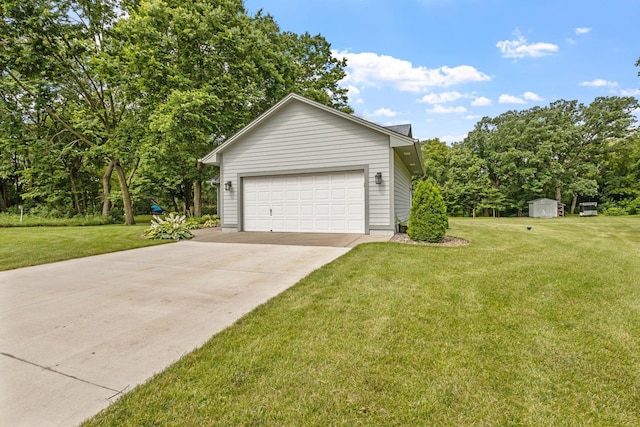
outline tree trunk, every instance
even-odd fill
[[[118,160],[116,158],[114,166],[118,179],[122,195],[123,206],[125,218],[125,225],[134,225],[135,223],[133,211],[132,201],[128,186],[126,177],[124,172]]]
[[[202,217],[202,183],[200,180],[196,180],[193,184],[194,211],[194,217]]]
[[[112,174],[115,164],[117,161],[116,159],[112,159],[109,163],[104,173],[102,178],[103,192],[102,197],[103,203],[102,212],[102,216],[109,216],[110,214],[111,204],[109,198],[111,189],[111,185],[110,183]]]
[[[202,182],[200,178],[200,173],[195,181],[194,180],[193,187],[194,211],[194,217],[202,217]],[[199,172],[200,172],[203,166],[201,162],[198,161],[196,166]]]
[[[183,179],[184,197],[184,213],[186,216],[190,216],[191,212],[190,207],[191,207],[192,197],[192,182],[187,179]]]
[[[557,202],[561,202],[561,188],[560,186],[556,186],[555,191],[555,198]]]
[[[5,211],[8,209],[8,203],[7,192],[6,188],[5,181],[4,179],[0,178],[0,212]]]
[[[75,179],[73,169],[70,174],[70,181],[74,207],[78,215],[83,215],[82,210],[80,205],[80,201],[78,195],[78,191],[76,183],[76,177]]]
[[[573,195],[571,207],[570,213],[573,214],[574,214],[577,203],[578,194],[576,193],[573,194]]]

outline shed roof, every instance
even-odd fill
[[[558,203],[555,199],[545,198],[538,198],[527,202],[530,204],[532,204],[538,202],[551,202]]]

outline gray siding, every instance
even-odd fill
[[[390,210],[390,180],[389,137],[330,113],[299,102],[294,102],[281,109],[254,130],[224,151],[224,167],[221,182],[232,181],[233,191],[224,191],[224,225],[232,226],[240,223],[238,208],[240,195],[239,188],[239,176],[247,175],[309,171],[330,170],[334,168],[345,169],[356,165],[361,171],[364,164],[369,167],[365,178],[368,182],[369,226],[389,226],[393,221]],[[384,182],[380,185],[375,184],[374,175],[381,171]]]
[[[397,154],[394,152],[394,202],[395,216],[400,220],[405,222],[408,220],[411,203],[411,177],[410,173]]]

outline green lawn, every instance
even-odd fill
[[[468,239],[472,245],[452,248],[383,244],[362,245],[257,310],[89,422],[98,425],[323,425],[514,424],[537,425],[638,425],[640,419],[640,217],[572,218],[549,220],[517,219],[452,219],[450,234]],[[140,238],[144,226],[0,228],[0,270],[158,243]]]
[[[142,237],[143,231],[150,225],[125,226],[118,225],[71,227],[30,227],[0,228],[0,271],[87,256],[164,243],[163,241],[151,240]]]
[[[86,425],[455,425],[640,425],[640,217],[572,218],[545,220],[523,219],[451,219],[450,235],[467,238],[472,244],[462,247],[426,247],[387,243],[361,245],[249,314],[174,365],[130,393],[90,421]]]

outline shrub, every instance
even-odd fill
[[[431,181],[423,181],[418,183],[414,193],[409,217],[407,234],[412,239],[418,241],[424,241],[434,243],[441,242],[444,238],[448,224],[448,220],[444,201],[437,187]]]
[[[4,213],[0,213],[0,227],[29,227],[52,226],[93,226],[110,224],[114,223],[111,218],[98,215],[80,216],[76,216],[72,218],[59,218],[35,216],[31,214],[24,214],[21,222],[19,214],[11,214],[2,212]]]
[[[628,214],[633,215],[635,215],[640,214],[640,197],[637,197],[636,199],[628,203],[627,210]]]
[[[145,236],[151,239],[178,240],[193,238],[193,234],[189,231],[185,216],[171,213],[163,218],[156,215],[153,216],[154,218],[149,229],[145,230]]]
[[[628,213],[626,208],[617,206],[612,206],[610,207],[601,209],[601,211],[604,215],[611,216],[618,216],[627,215]]]
[[[191,217],[186,221],[187,227],[190,230],[205,228],[210,228],[219,226],[220,221],[216,215],[204,215],[200,217]]]

